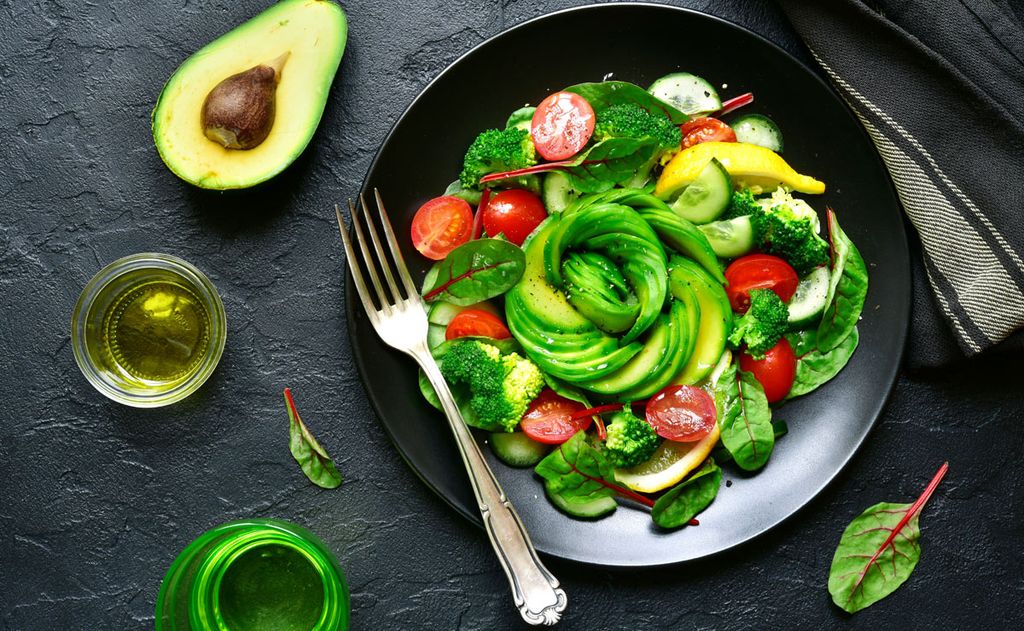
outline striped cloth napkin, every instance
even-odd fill
[[[1005,0],[777,0],[818,63],[868,131],[890,173],[903,206],[920,239],[921,257],[917,257],[916,289],[909,358],[912,367],[941,365],[977,353],[1013,337],[1000,348],[1024,348],[1024,333],[1013,334],[1024,327],[1024,31],[1021,6],[1013,7]]]

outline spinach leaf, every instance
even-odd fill
[[[708,506],[716,497],[720,487],[722,471],[710,457],[704,465],[686,480],[670,489],[656,501],[652,509],[652,519],[659,526],[670,529],[685,525]]]
[[[824,352],[832,350],[848,337],[857,324],[865,302],[868,285],[868,278],[866,266],[857,248],[839,226],[834,211],[828,210],[828,225],[831,247],[831,259],[830,280],[827,305],[817,332],[817,349]]]
[[[785,337],[790,343],[795,355],[798,357],[805,355],[817,349],[817,329],[804,329],[802,330],[794,331],[786,334]]]
[[[846,365],[857,347],[859,342],[859,331],[855,326],[848,336],[830,351],[825,352],[815,349],[797,354],[796,372],[793,385],[786,399],[807,394],[834,378]],[[790,342],[796,350],[796,346],[791,338]],[[806,345],[801,344],[802,348]]]
[[[715,394],[717,413],[722,443],[740,468],[749,471],[758,469],[766,464],[774,445],[774,433],[771,421],[771,413],[762,387],[753,374],[741,371],[733,363],[716,383]]]
[[[912,504],[879,503],[869,508],[851,522],[842,534],[829,571],[828,589],[835,604],[849,613],[854,613],[871,605],[889,595],[907,580],[919,561],[921,552],[919,520],[920,512],[948,470],[947,462],[938,471],[920,497]]]
[[[308,479],[315,484],[323,488],[330,489],[338,487],[342,482],[342,478],[330,457],[310,432],[301,419],[291,396],[290,389],[286,388],[284,392],[290,427],[290,451]]]
[[[561,165],[559,169],[569,177],[572,188],[583,193],[598,193],[610,190],[617,184],[632,178],[652,160],[658,151],[657,141],[652,139],[610,138],[595,145],[572,160]]]
[[[541,372],[547,386],[552,389],[555,393],[567,399],[581,403],[587,408],[592,407],[585,393],[580,389],[566,382],[552,376],[545,372]]]
[[[616,491],[613,485],[606,483],[606,479],[614,480],[614,474],[611,466],[599,450],[590,445],[585,431],[581,431],[555,449],[535,467],[535,472],[544,479],[546,493],[555,505],[571,515],[586,517],[598,517],[614,511],[617,506],[615,499]]]
[[[673,124],[679,125],[689,120],[688,116],[673,106],[657,98],[642,88],[634,84],[620,81],[604,81],[606,82],[583,83],[568,87],[565,91],[575,93],[585,98],[599,116],[600,111],[614,105],[629,103],[635,104],[652,113],[661,113],[668,117]]]
[[[774,419],[771,423],[773,431],[773,436],[776,441],[780,438],[788,433],[788,426],[784,419]],[[734,459],[728,450],[723,446],[717,446],[711,453],[711,457],[717,462],[728,462]]]
[[[436,274],[432,270],[428,275],[433,277],[432,281],[424,287],[424,299],[428,301],[443,300],[461,306],[467,306],[503,294],[518,282],[524,272],[525,258],[522,249],[507,241],[499,239],[479,239],[462,245],[450,252],[445,259],[435,264]]]

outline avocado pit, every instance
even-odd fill
[[[276,89],[281,75],[281,71],[290,54],[287,52],[266,64],[261,64],[226,78],[216,85],[207,96],[203,104],[201,122],[206,137],[228,149],[249,150],[261,144],[268,136],[275,122],[276,106]]]

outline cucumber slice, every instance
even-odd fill
[[[446,326],[432,323],[428,325],[428,331],[427,338],[428,348],[432,350],[446,341]]]
[[[572,188],[569,178],[566,174],[559,171],[552,171],[544,176],[543,185],[543,201],[548,214],[560,213],[581,195]]]
[[[682,218],[696,224],[704,224],[715,220],[728,208],[732,195],[732,180],[727,170],[716,158],[712,158],[696,179],[686,187],[671,205],[672,210]]]
[[[722,103],[715,88],[710,83],[698,76],[684,72],[667,75],[655,81],[647,90],[654,96],[672,105],[681,111],[689,115],[715,111],[721,108]]]
[[[428,313],[428,322],[438,325],[447,326],[456,315],[468,307],[459,306],[454,304],[442,301],[439,301],[432,304]]]
[[[522,432],[497,432],[490,434],[489,443],[496,456],[503,462],[514,467],[528,467],[537,464],[548,452],[551,446],[532,440]]]
[[[781,153],[784,147],[782,134],[779,128],[769,117],[759,114],[745,114],[732,121],[731,126],[736,135],[738,142],[753,144],[767,148],[777,153]]]
[[[789,312],[789,323],[791,328],[800,328],[819,321],[828,303],[829,271],[826,265],[815,269],[800,281],[793,296],[788,304]]]
[[[742,216],[733,219],[713,222],[698,226],[709,242],[716,255],[721,258],[734,258],[747,253],[753,248],[754,235],[749,216]]]

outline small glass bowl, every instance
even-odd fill
[[[155,631],[230,631],[234,629],[273,628],[265,619],[280,617],[279,607],[287,607],[293,616],[300,599],[311,597],[319,602],[319,610],[311,609],[304,631],[345,631],[349,628],[350,597],[345,576],[334,556],[319,538],[303,527],[279,520],[259,518],[228,522],[208,530],[188,545],[176,558],[165,575],[156,600]],[[303,561],[303,567],[278,568],[276,573],[267,575],[268,565],[252,568],[241,579],[251,592],[250,597],[271,594],[275,596],[257,603],[245,603],[260,610],[236,610],[240,605],[231,592],[233,568],[246,565],[246,558],[279,556],[283,552]],[[315,584],[315,593],[292,593],[301,577],[307,580],[307,588]],[[287,628],[295,628],[297,621],[293,618]]]
[[[86,378],[100,393],[117,402],[134,407],[159,407],[180,401],[198,389],[210,376],[219,362],[225,345],[227,332],[224,306],[216,288],[206,276],[191,264],[175,256],[157,253],[140,253],[116,260],[99,271],[85,286],[72,313],[71,334],[72,347],[77,364]],[[185,288],[198,300],[209,317],[209,333],[206,337],[206,350],[198,364],[190,368],[186,375],[167,380],[149,380],[124,374],[101,342],[105,316],[116,298],[122,297],[128,288],[151,282],[170,282]]]

